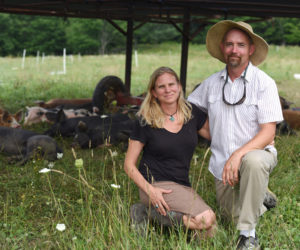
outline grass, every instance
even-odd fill
[[[24,66],[22,70],[22,58],[0,58],[0,67],[1,71],[0,82],[0,105],[13,112],[27,105],[32,106],[37,99],[47,100],[51,98],[86,98],[91,97],[94,89],[100,79],[107,75],[116,75],[124,80],[125,74],[125,55],[120,55],[89,56],[69,55],[67,58],[67,75],[50,74],[54,72],[62,71],[63,67],[62,57],[46,56],[43,61],[41,57],[38,64],[36,57],[27,57]],[[295,106],[300,106],[300,101],[299,80],[294,79],[293,74],[299,73],[298,60],[298,56],[300,53],[300,47],[279,47],[271,46],[267,60],[259,67],[276,80],[280,95],[295,103]],[[138,49],[138,67],[135,63],[135,58],[133,55],[132,70],[132,76],[131,91],[132,95],[138,95],[145,91],[150,75],[158,66],[166,65],[172,67],[176,72],[180,72],[180,44],[161,44],[154,47],[145,46]],[[196,45],[190,44],[189,54],[186,93],[189,94],[196,85],[213,73],[223,68],[224,64],[209,56],[204,45]]]
[[[219,230],[215,238],[200,241],[184,230],[170,232],[150,225],[147,237],[140,237],[130,228],[129,206],[138,201],[138,191],[133,182],[129,180],[123,169],[126,146],[122,145],[113,147],[71,151],[69,139],[55,138],[64,149],[64,157],[54,162],[53,170],[48,173],[38,173],[41,169],[48,168],[49,162],[39,159],[28,162],[23,168],[8,164],[6,156],[0,156],[0,245],[2,249],[156,249],[233,249],[238,232],[232,224],[221,220],[215,199],[214,180],[207,168],[210,152],[204,147],[197,147],[191,165],[190,177],[193,186],[203,198],[216,212],[219,225]],[[26,58],[25,68],[21,69],[21,58],[0,58],[0,101],[2,106],[13,112],[28,105],[32,106],[35,99],[91,97],[94,87],[103,76],[110,74],[119,75],[123,80],[125,55],[95,56],[81,56],[73,55],[73,61],[68,57],[66,75],[51,75],[50,71],[62,71],[62,58],[49,56],[37,65],[36,58]],[[299,177],[300,173],[300,145],[299,138],[295,136],[277,136],[276,145],[278,152],[278,165],[271,174],[269,187],[278,195],[279,202],[277,207],[264,215],[257,226],[257,232],[265,249],[299,249],[300,195]],[[269,57],[260,67],[276,80],[280,94],[299,105],[299,81],[293,79],[293,74],[298,72],[296,60],[299,53],[299,47],[271,47]],[[158,66],[167,64],[179,72],[180,44],[161,44],[154,48],[144,47],[139,49],[139,67],[135,65],[133,60],[132,94],[139,94],[144,91],[150,74]],[[187,93],[207,76],[223,67],[221,63],[209,57],[204,46],[190,45]],[[48,127],[47,123],[27,128],[38,131],[45,131]],[[61,232],[56,229],[57,223],[64,223],[67,229]],[[75,159],[83,159],[83,167],[75,167]],[[110,184],[118,184],[120,188],[113,188]]]

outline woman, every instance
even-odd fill
[[[146,97],[142,104],[138,114],[139,119],[136,123],[130,138],[127,154],[126,155],[124,167],[127,174],[136,184],[139,188],[140,198],[143,204],[148,205],[152,205],[161,215],[166,216],[168,211],[175,211],[183,214],[182,221],[187,228],[210,231],[215,223],[215,215],[212,210],[190,186],[188,175],[191,161],[195,147],[197,146],[197,133],[208,139],[210,138],[207,118],[205,114],[194,106],[187,102],[184,98],[182,88],[177,75],[172,69],[165,67],[159,67],[151,76]],[[144,151],[137,170],[136,165],[141,151]]]

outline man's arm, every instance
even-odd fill
[[[276,122],[272,122],[270,123],[260,124],[260,131],[247,143],[238,149],[234,152],[232,154],[227,161],[224,167],[222,177],[224,186],[227,183],[233,187],[239,181],[238,177],[238,173],[241,163],[243,156],[249,152],[258,149],[262,149],[266,146],[272,143],[275,137],[276,127]]]

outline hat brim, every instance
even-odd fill
[[[251,38],[255,46],[255,52],[250,56],[250,60],[252,64],[257,66],[264,61],[267,56],[268,52],[268,44],[264,39],[242,25],[240,23],[228,20],[224,20],[217,23],[210,28],[207,33],[206,40],[206,46],[209,53],[214,57],[220,60],[221,62],[226,63],[223,53],[220,46],[224,36],[228,31],[234,28],[240,29],[246,32]]]

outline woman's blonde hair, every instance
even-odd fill
[[[155,128],[163,128],[164,123],[165,119],[165,115],[162,110],[158,101],[151,92],[155,87],[156,82],[158,77],[166,73],[173,75],[175,78],[177,83],[181,86],[179,79],[175,71],[168,67],[160,67],[154,71],[151,76],[149,82],[148,87],[147,94],[137,114],[140,117],[143,124],[147,124]],[[185,100],[183,93],[182,88],[181,88],[178,100],[177,101],[177,117],[180,122],[185,123],[191,119],[192,115],[191,109],[192,109],[191,105]]]

